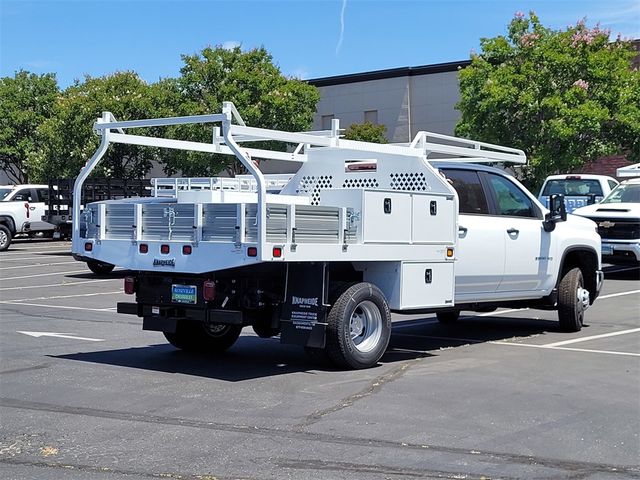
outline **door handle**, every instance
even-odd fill
[[[463,226],[459,226],[458,228],[458,232],[464,234],[466,234],[468,230],[467,228]]]
[[[30,210],[34,210],[37,208],[35,207],[29,207]]]
[[[509,235],[518,234],[519,232],[519,230],[515,228],[509,228],[507,231],[507,232]]]

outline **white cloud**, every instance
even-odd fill
[[[231,41],[226,41],[222,43],[221,47],[226,50],[231,50],[237,47],[241,47],[241,42],[233,40],[229,40]]]

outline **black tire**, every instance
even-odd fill
[[[10,230],[4,225],[0,225],[0,251],[4,251],[8,249],[11,244],[12,240],[12,235]]]
[[[588,305],[588,293],[584,288],[584,282],[582,273],[579,268],[573,268],[565,273],[558,287],[558,316],[561,330],[567,332],[576,332],[580,331],[583,325],[584,317],[584,312]]]
[[[274,315],[278,315],[272,308],[267,308],[263,310],[251,312],[244,311],[245,318],[250,320],[252,328],[257,335],[261,338],[270,338],[279,334],[281,329],[277,326],[272,326],[278,324],[277,320],[274,323]]]
[[[391,331],[391,317],[388,305],[383,293],[373,284],[363,282],[351,286],[344,291],[333,305],[328,315],[326,337],[326,353],[331,361],[337,366],[355,369],[369,368],[375,365],[385,352],[389,342]]]
[[[87,263],[88,268],[94,273],[99,275],[103,275],[112,272],[115,267],[114,265],[107,263],[94,260],[88,260]]]
[[[215,324],[206,325],[201,322],[184,320],[178,321],[175,333],[164,332],[164,335],[171,345],[181,350],[193,352],[220,353],[225,351],[233,345],[239,337],[243,326]]]
[[[448,324],[455,323],[459,318],[460,314],[460,310],[451,310],[447,311],[436,312],[436,316],[438,321],[443,324]]]

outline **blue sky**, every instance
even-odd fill
[[[505,33],[506,26],[516,11],[536,11],[544,25],[561,29],[586,16],[589,27],[598,23],[628,38],[640,38],[640,0],[535,0],[525,1],[345,0],[250,1],[178,0],[0,0],[0,76],[12,76],[16,70],[23,69],[38,73],[55,72],[61,86],[65,87],[86,74],[98,76],[121,70],[135,70],[146,81],[153,82],[160,78],[177,76],[182,63],[180,54],[193,54],[208,45],[242,46],[245,50],[262,45],[270,52],[284,74],[306,79],[399,67],[414,66],[468,59],[470,51],[479,49],[479,39]]]

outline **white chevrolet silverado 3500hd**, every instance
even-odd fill
[[[237,340],[244,326],[251,326],[260,337],[280,336],[280,342],[303,345],[309,354],[346,368],[366,368],[376,364],[387,348],[391,332],[391,313],[436,312],[440,321],[455,321],[461,309],[482,310],[506,306],[557,309],[562,331],[580,331],[585,311],[598,295],[602,282],[600,243],[593,221],[566,215],[562,196],[552,196],[550,212],[515,179],[499,170],[476,164],[480,162],[526,162],[521,150],[421,131],[410,145],[381,145],[340,139],[337,119],[329,132],[294,133],[246,127],[232,103],[224,103],[222,114],[118,122],[106,111],[93,128],[103,137],[100,147],[80,173],[74,188],[77,192],[112,142],[234,155],[251,174],[233,179],[175,179],[172,189],[157,190],[152,198],[89,203],[80,216],[79,194],[74,196],[73,252],[78,261],[97,260],[130,269],[134,273],[124,279],[125,292],[135,296],[135,301],[118,303],[118,312],[142,317],[143,329],[161,331],[172,345],[185,350],[223,351]],[[126,129],[188,123],[222,123],[212,129],[211,144],[127,134]],[[256,158],[300,162],[297,173],[285,181],[261,173]],[[299,145],[289,153],[251,147],[251,142],[267,140]],[[434,167],[434,155],[450,159]]]

